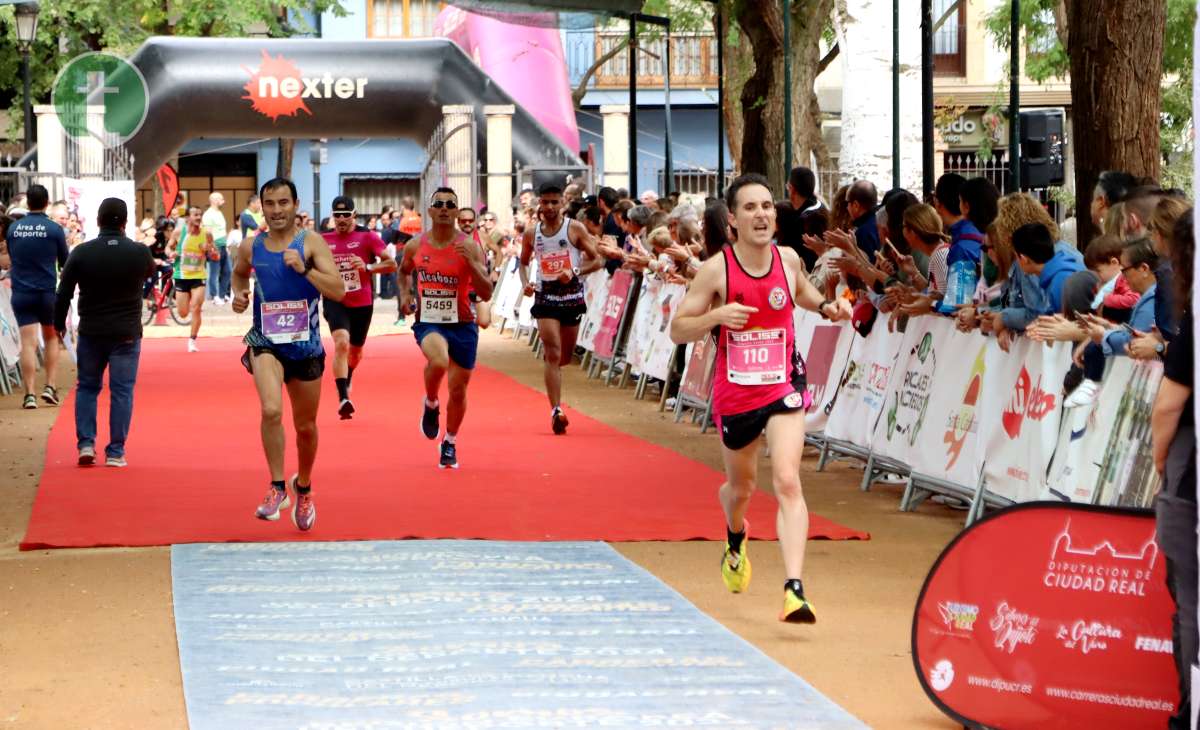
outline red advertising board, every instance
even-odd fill
[[[607,298],[603,305],[604,309],[601,323],[596,335],[594,345],[594,354],[603,359],[611,359],[615,349],[618,331],[623,318],[631,287],[633,276],[629,271],[619,270],[612,275]]]
[[[1173,604],[1165,587],[1165,561],[1154,539],[1155,522],[1152,511],[1042,502],[1022,504],[997,512],[965,529],[943,552],[927,577],[916,606],[912,639],[914,664],[923,688],[936,705],[954,719],[973,728],[1163,728],[1178,699],[1171,635]]]

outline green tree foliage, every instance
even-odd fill
[[[104,50],[123,56],[131,54],[151,35],[164,35],[213,37],[243,37],[247,36],[286,37],[313,32],[300,13],[331,11],[342,17],[347,13],[338,0],[164,0],[41,0],[37,36],[30,53],[32,99],[35,104],[49,103],[50,88],[60,68],[80,53]],[[20,111],[23,105],[20,63],[12,6],[4,6],[0,11],[0,106]],[[11,115],[10,136],[20,138],[22,120],[19,111]]]
[[[1196,21],[1196,0],[1167,0],[1166,36],[1164,40],[1164,73],[1161,140],[1164,157],[1168,158],[1178,150],[1192,121],[1193,28]],[[1062,27],[1065,16],[1061,9],[1062,0],[1022,0],[1020,24],[1025,42],[1024,73],[1035,82],[1066,78],[1069,68],[1069,61],[1064,39],[1071,29]],[[1000,4],[985,18],[985,27],[998,46],[1006,50],[1010,47],[1010,13],[1008,4]]]

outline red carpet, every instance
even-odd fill
[[[697,462],[571,411],[569,435],[557,438],[550,431],[545,396],[485,366],[476,369],[469,393],[469,408],[459,443],[460,470],[438,470],[436,445],[419,434],[422,357],[410,336],[372,337],[353,385],[358,412],[352,421],[338,421],[332,373],[327,368],[319,422],[321,440],[314,477],[318,521],[308,539],[481,538],[511,540],[652,540],[723,539],[724,531],[715,492],[722,475]],[[201,353],[187,354],[184,339],[144,340],[126,469],[76,467],[72,396],[66,400],[49,438],[45,466],[23,548],[160,545],[191,542],[282,541],[302,538],[287,515],[273,523],[254,519],[253,512],[269,481],[260,445],[258,400],[251,379],[237,361],[242,349],[236,339],[201,339]],[[774,539],[774,502],[767,494],[757,494],[748,514],[759,539]],[[813,515],[810,538],[869,539],[867,535]],[[107,442],[107,399],[102,395],[97,451]],[[289,411],[284,417],[288,435],[288,475],[296,466]]]

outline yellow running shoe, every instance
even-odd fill
[[[798,594],[791,588],[785,588],[784,605],[779,617],[780,621],[789,623],[812,624],[817,621],[811,604],[802,596]]]
[[[748,540],[748,522],[744,522],[744,538],[739,552],[734,552],[727,540],[721,564],[722,577],[728,590],[734,593],[739,593],[746,590],[750,582],[752,575],[751,564],[747,554]]]

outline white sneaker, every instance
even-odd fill
[[[1095,381],[1084,379],[1080,384],[1063,403],[1065,408],[1072,408],[1092,405],[1095,400],[1098,390],[1098,383]]]
[[[187,352],[200,352],[196,342],[196,338],[188,338]]]

